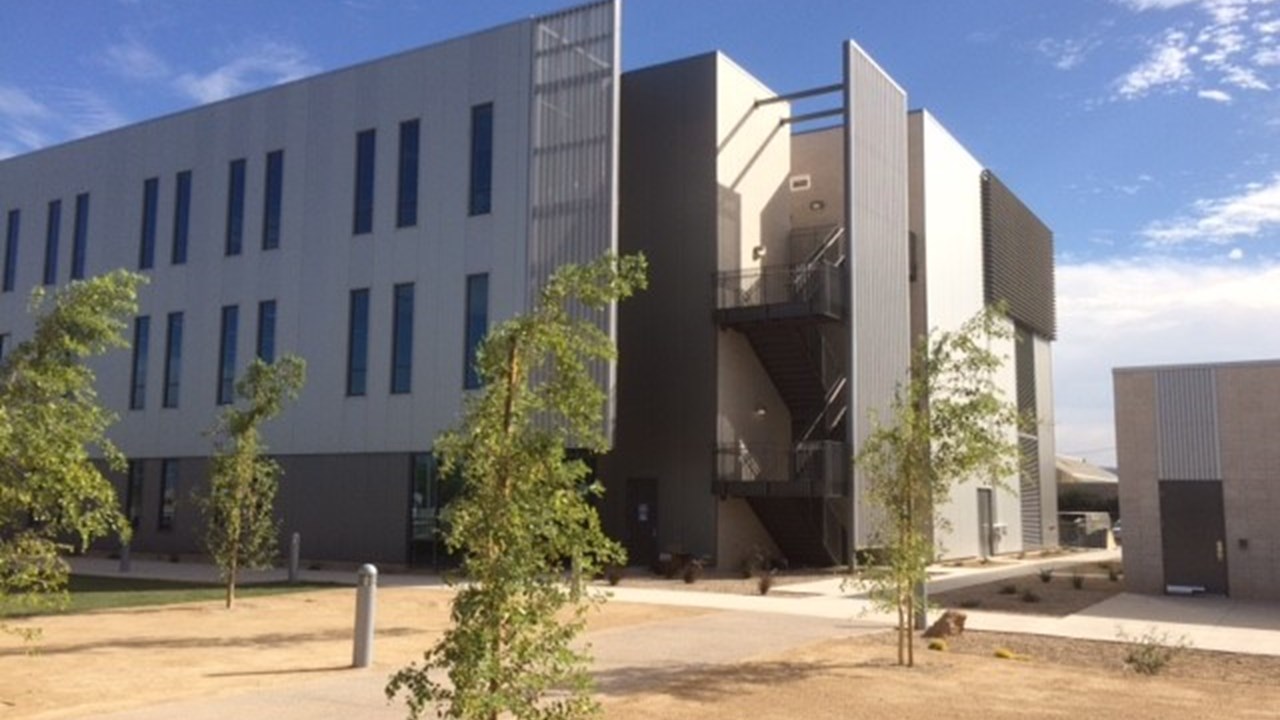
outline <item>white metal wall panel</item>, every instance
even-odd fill
[[[1222,480],[1217,412],[1216,371],[1210,367],[1185,368],[1163,369],[1156,373],[1156,382],[1158,466],[1159,480]]]
[[[858,449],[870,430],[869,418],[874,412],[886,419],[898,384],[905,378],[910,356],[910,311],[909,307],[907,110],[905,92],[854,42],[845,45],[845,79],[847,174],[847,223],[850,241],[850,283],[852,330],[851,441]],[[862,483],[861,473],[855,473],[854,485],[855,507],[854,537],[860,546],[868,541],[866,505],[858,499]]]

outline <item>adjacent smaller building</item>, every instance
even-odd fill
[[[1201,591],[1244,599],[1280,600],[1280,470],[1280,360],[1219,364],[1115,369],[1114,380],[1121,509],[1124,521],[1124,561],[1129,588],[1148,593]]]

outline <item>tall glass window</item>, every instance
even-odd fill
[[[474,274],[466,277],[466,313],[464,355],[464,389],[480,388],[481,380],[476,363],[476,353],[488,330],[488,274]]]
[[[192,175],[190,170],[179,172],[176,177],[173,230],[171,254],[171,264],[186,264],[188,245]]]
[[[232,161],[229,166],[228,193],[225,242],[225,255],[230,256],[239,255],[242,251],[245,196],[246,161],[243,157]]]
[[[125,511],[131,527],[136,531],[140,525],[142,510],[142,501],[144,489],[145,473],[145,466],[142,460],[129,460],[127,468],[127,480],[125,502]]]
[[[276,308],[276,300],[264,300],[259,303],[258,310],[258,318],[256,342],[256,356],[267,363],[273,363],[275,358]]]
[[[350,292],[349,307],[348,344],[346,395],[351,396],[362,396],[366,394],[368,341],[369,297],[369,289],[354,289]]]
[[[90,197],[88,193],[80,193],[76,198],[71,269],[71,280],[84,279],[85,272],[87,245],[87,228],[89,216],[89,201]]]
[[[133,336],[130,387],[130,410],[144,409],[146,400],[147,370],[147,362],[149,350],[149,316],[140,316],[135,319]]]
[[[150,178],[144,181],[144,190],[142,222],[138,265],[139,269],[151,269],[154,265],[155,244],[156,238],[159,178]]]
[[[221,405],[231,404],[234,400],[235,390],[236,345],[238,326],[238,306],[231,305],[222,307],[221,318],[218,363],[218,379],[216,404]]]
[[[163,408],[178,408],[180,389],[183,324],[183,312],[173,312],[168,314],[167,323],[164,377]]]
[[[391,394],[402,394],[411,392],[414,286],[411,282],[394,286],[393,311]]]
[[[162,459],[161,482],[160,503],[157,526],[159,530],[169,530],[173,528],[176,511],[176,503],[178,496],[178,461],[174,459]]]
[[[43,285],[51,285],[56,283],[59,238],[60,230],[61,200],[54,200],[48,204],[47,227],[43,274]]]
[[[420,120],[414,119],[400,123],[398,177],[396,223],[396,227],[408,227],[417,225],[420,128]]]
[[[353,234],[364,234],[372,231],[373,217],[376,141],[376,130],[369,129],[357,133],[356,153],[354,207],[353,216]]]
[[[15,286],[18,255],[20,216],[20,211],[15,209],[8,212],[4,258],[2,292],[12,292]]]
[[[262,244],[262,250],[278,249],[281,236],[284,150],[276,150],[269,153],[266,158]]]
[[[472,107],[469,206],[469,215],[477,215],[488,214],[491,209],[493,132],[493,103],[487,103]]]

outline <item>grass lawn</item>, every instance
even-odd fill
[[[201,601],[221,600],[225,598],[225,586],[201,583],[166,581],[124,577],[86,576],[72,575],[69,581],[70,604],[65,607],[49,610],[32,611],[28,608],[18,608],[13,602],[0,602],[0,617],[16,617],[38,615],[79,613],[93,610],[162,605]],[[237,586],[236,599],[258,597],[341,587],[333,584],[276,582]]]

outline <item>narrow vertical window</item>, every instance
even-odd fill
[[[260,302],[258,308],[258,319],[256,341],[256,356],[267,363],[273,363],[275,358],[276,308],[276,300],[266,300]]]
[[[173,312],[168,314],[166,336],[164,378],[163,407],[168,408],[178,408],[180,389],[183,324],[183,312]]]
[[[284,160],[284,150],[278,150],[268,153],[266,160],[266,173],[265,177],[262,249],[266,250],[278,248],[280,243]]]
[[[369,289],[354,289],[350,292],[349,309],[347,375],[346,392],[348,396],[361,396],[366,395],[368,335]]]
[[[12,292],[15,286],[18,255],[20,211],[15,209],[8,212],[4,257],[3,278],[3,292]]]
[[[48,214],[43,275],[43,285],[51,285],[56,283],[59,238],[60,230],[61,200],[53,200],[48,205]]]
[[[231,305],[222,307],[218,362],[218,379],[216,404],[221,405],[231,404],[234,400],[235,386],[236,347],[238,325],[238,306]]]
[[[372,232],[374,195],[376,132],[373,128],[357,133],[353,225],[353,234],[363,234]]]
[[[394,286],[393,311],[391,394],[402,394],[411,392],[414,286],[411,282]]]
[[[175,265],[186,263],[187,257],[189,229],[192,174],[190,170],[179,172],[176,177],[173,230],[171,254],[171,263]]]
[[[242,252],[245,193],[246,167],[246,160],[242,158],[231,161],[229,168],[225,245],[225,255],[230,256],[238,255]]]
[[[0,334],[0,362],[3,362],[4,357],[8,340],[8,334]]]
[[[174,459],[163,459],[162,463],[161,480],[160,505],[157,526],[158,530],[169,530],[173,529],[178,493],[178,461]]]
[[[142,501],[144,489],[145,472],[145,463],[140,460],[129,460],[127,468],[127,480],[125,502],[125,511],[131,527],[136,531],[140,525],[142,510]]]
[[[140,316],[135,318],[133,334],[129,406],[131,410],[139,410],[145,408],[147,377],[147,362],[149,350],[149,316]]]
[[[151,269],[154,265],[155,243],[156,239],[159,178],[149,178],[144,183],[143,212],[138,265],[139,269]]]
[[[403,121],[400,125],[396,227],[408,227],[417,225],[420,124],[418,119]]]
[[[481,380],[476,363],[476,353],[488,330],[488,274],[475,274],[467,276],[466,285],[464,364],[464,389],[480,388]]]
[[[76,198],[71,268],[71,280],[84,279],[85,273],[87,246],[87,228],[89,216],[90,198],[89,193],[80,193]]]
[[[471,126],[471,140],[469,210],[470,215],[489,214],[491,207],[492,166],[493,120],[493,103],[488,103],[472,107]]]

